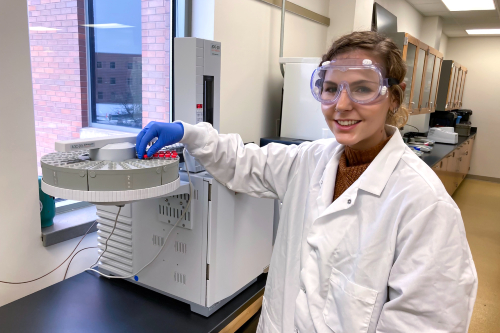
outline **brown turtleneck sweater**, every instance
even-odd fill
[[[385,146],[391,137],[389,137],[379,144],[367,150],[354,150],[347,146],[346,147],[340,158],[339,164],[337,172],[333,199],[334,201],[352,185],[356,181]]]

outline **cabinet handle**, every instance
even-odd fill
[[[468,155],[468,151],[467,150],[465,155],[467,156]]]
[[[455,152],[453,152],[453,157],[455,157]]]
[[[461,158],[460,156],[459,161],[462,161],[462,157]]]
[[[441,160],[440,167],[441,169],[443,165],[443,162]]]

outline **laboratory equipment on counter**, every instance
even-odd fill
[[[137,275],[126,280],[189,304],[193,312],[208,316],[237,295],[268,269],[272,250],[274,200],[256,198],[229,190],[218,182],[184,149],[184,157],[191,173],[192,193],[189,185],[187,172],[179,170],[179,145],[164,147],[170,154],[160,152],[151,158],[136,159],[135,152],[136,135],[129,135],[55,143],[57,153],[47,155],[42,160],[44,192],[64,198],[98,203],[98,245],[101,258],[98,264],[100,272],[110,275],[131,276],[158,254],[156,260]],[[182,120],[193,124],[207,120],[218,130],[220,121],[220,43],[194,38],[175,38],[174,43],[174,120]],[[185,211],[185,215],[167,240],[166,236]],[[125,205],[118,217],[115,205]]]
[[[315,140],[325,138],[334,137],[324,119],[321,109],[321,104],[312,96],[310,86],[311,75],[318,67],[322,58],[280,58],[280,63],[285,64],[286,67],[284,79],[283,98],[281,120],[281,130],[279,136],[284,137],[306,140]]]
[[[438,143],[457,144],[458,142],[458,134],[454,132],[454,128],[452,127],[434,127],[429,129],[428,136],[429,139],[433,140]]]
[[[432,127],[452,127],[455,125],[457,117],[457,113],[453,111],[434,111],[436,112],[430,114],[429,126]]]
[[[167,244],[155,263],[145,270],[132,282],[189,304],[193,312],[208,316],[218,309],[255,281],[258,276],[268,269],[270,262],[272,246],[274,204],[272,200],[256,198],[229,190],[214,179],[206,171],[190,175],[193,186],[193,198],[185,216],[171,236]],[[124,208],[124,213],[119,217],[116,231],[108,243],[108,250],[100,260],[99,271],[124,276],[132,274],[148,262],[165,242],[164,235],[175,222],[185,208],[189,197],[189,187],[185,182],[177,191],[161,198],[138,201]],[[97,206],[99,254],[105,248],[104,243],[113,227],[116,210],[114,206]],[[181,181],[187,181],[187,173],[180,172]]]
[[[179,168],[179,158],[159,159],[150,159],[142,160],[135,158],[135,134],[91,139],[69,140],[55,143],[56,152],[45,155],[41,158],[42,178],[42,190],[52,196],[71,200],[84,201],[100,204],[109,204],[116,205],[165,195],[177,189],[180,184],[178,172]]]

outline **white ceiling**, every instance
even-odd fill
[[[456,37],[471,36],[466,33],[465,29],[487,29],[500,28],[500,11],[498,10],[500,1],[496,0],[495,1],[496,10],[466,11],[460,11],[450,12],[441,0],[406,0],[424,16],[441,16],[443,19],[443,33],[450,37]]]

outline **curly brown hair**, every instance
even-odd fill
[[[383,65],[386,72],[386,76],[398,80],[398,82],[403,82],[406,74],[407,68],[402,56],[402,52],[393,41],[389,38],[376,32],[370,31],[356,31],[341,37],[334,41],[327,53],[323,55],[322,62],[332,60],[339,55],[358,50],[364,50],[375,53],[374,55],[384,61]],[[387,114],[386,123],[401,128],[407,123],[409,115],[408,110],[403,105],[404,92],[399,85],[395,85],[389,88],[392,97],[399,101],[399,106],[396,113],[389,110]]]

